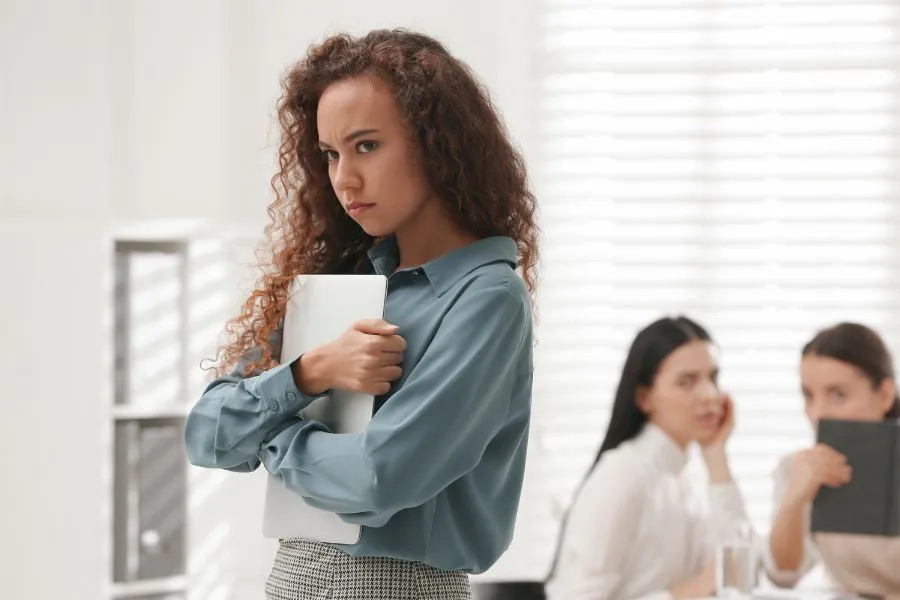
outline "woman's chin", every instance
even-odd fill
[[[718,430],[714,427],[701,427],[696,431],[695,440],[701,445],[708,445],[715,437]]]
[[[367,235],[374,238],[382,238],[390,236],[394,233],[393,229],[382,224],[371,222],[357,222]]]

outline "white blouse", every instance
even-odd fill
[[[776,585],[782,587],[792,587],[821,560],[829,579],[840,589],[853,594],[868,594],[900,599],[900,538],[841,534],[809,533],[809,508],[805,514],[807,522],[803,558],[799,569],[795,571],[780,570],[775,565],[767,539],[761,549],[763,566],[769,579]],[[780,462],[776,471],[773,522],[782,501],[789,479],[792,466],[792,456],[788,456]]]
[[[549,600],[665,600],[671,597],[667,589],[697,575],[714,555],[716,545],[735,533],[747,519],[743,500],[735,483],[709,486],[709,513],[684,470],[687,460],[686,453],[654,425],[648,424],[637,437],[604,454],[583,485],[569,513],[556,566],[546,587]]]

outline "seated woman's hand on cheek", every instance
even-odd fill
[[[728,463],[726,451],[726,444],[734,430],[735,422],[735,412],[733,400],[729,394],[722,393],[718,397],[718,402],[714,403],[715,409],[709,411],[707,419],[716,423],[715,427],[706,435],[701,435],[698,439],[702,452],[702,456],[707,467],[711,482],[715,484],[726,484],[732,482],[732,477]]]
[[[706,330],[686,317],[660,319],[646,327],[636,336],[625,362],[606,435],[594,465],[580,489],[566,520],[555,565],[546,589],[551,600],[610,600],[627,599],[658,600],[712,596],[715,592],[715,547],[722,539],[722,532],[734,532],[746,519],[743,502],[729,472],[725,446],[735,424],[732,399],[719,390],[717,350]],[[690,478],[685,471],[688,446],[700,442],[711,476],[710,496],[711,515],[704,510],[695,495]]]
[[[697,442],[701,448],[704,461],[709,471],[711,483],[726,484],[732,481],[726,453],[726,444],[733,431],[735,423],[734,403],[730,396],[720,390],[718,381],[719,373],[716,348],[711,342],[698,340],[687,344],[675,351],[664,363],[652,388],[644,388],[638,391],[638,405],[647,414],[650,421],[658,426],[684,448],[691,442]]]

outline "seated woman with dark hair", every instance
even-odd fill
[[[643,329],[633,342],[621,376],[607,432],[594,465],[581,486],[566,521],[546,593],[549,600],[579,600],[674,599],[710,596],[715,593],[715,545],[741,529],[747,521],[743,500],[731,476],[725,446],[735,424],[731,399],[719,389],[716,349],[707,332],[694,321],[681,317],[660,319]],[[710,479],[711,515],[703,509],[684,470],[689,445],[699,442]]]

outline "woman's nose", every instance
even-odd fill
[[[815,426],[823,416],[823,411],[820,403],[813,401],[807,405],[806,412],[809,419]]]
[[[332,184],[336,191],[348,191],[358,189],[360,183],[360,179],[359,175],[353,166],[351,161],[343,159],[338,159],[337,163],[333,168]]]
[[[699,387],[698,392],[701,398],[708,401],[716,401],[719,399],[720,395],[719,389],[715,383],[711,381],[704,381]]]

